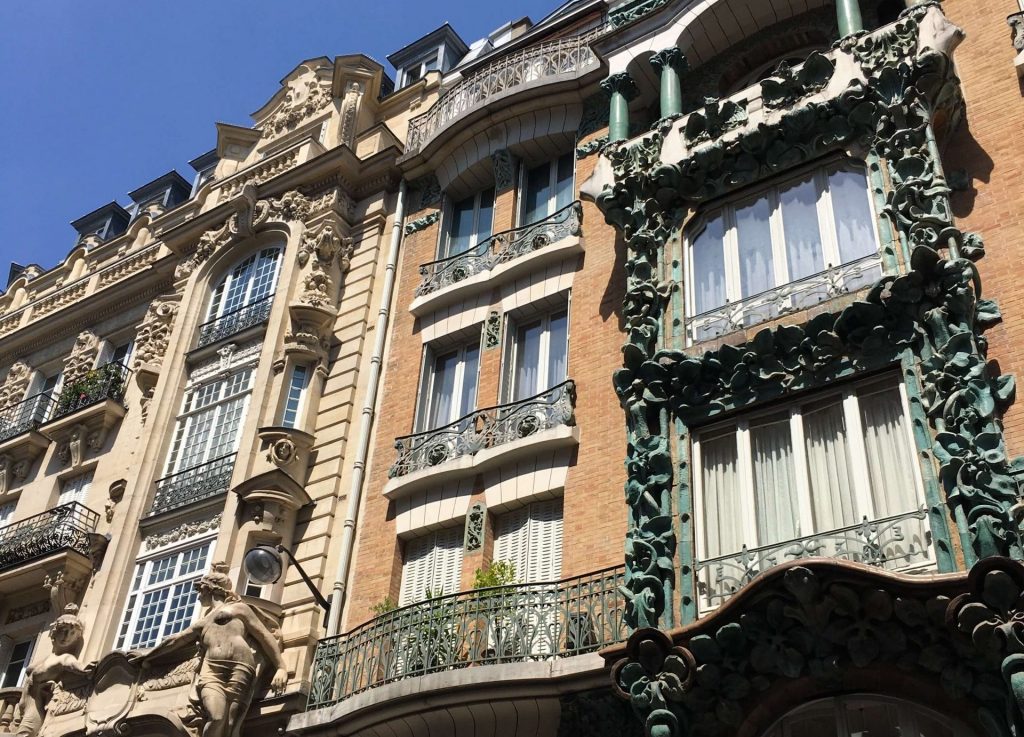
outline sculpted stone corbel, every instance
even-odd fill
[[[54,573],[46,575],[42,586],[49,594],[52,611],[61,611],[72,605],[84,589],[85,579],[81,577],[65,576],[64,570],[59,570]]]
[[[150,304],[136,334],[132,368],[136,371],[144,365],[160,366],[167,349],[174,321],[178,313],[181,293],[174,293],[155,298]]]
[[[70,463],[72,468],[76,468],[84,462],[87,446],[96,449],[103,447],[101,433],[88,434],[88,427],[82,423],[71,429],[66,441],[61,443],[57,451],[58,458],[65,463]]]

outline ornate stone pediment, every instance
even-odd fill
[[[257,125],[262,129],[264,138],[274,138],[288,132],[326,108],[333,100],[331,89],[330,69],[326,69],[328,75],[324,79],[317,69],[303,64],[284,83],[284,94],[268,116]]]

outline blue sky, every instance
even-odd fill
[[[128,192],[174,168],[191,181],[193,172],[186,162],[215,146],[215,121],[250,126],[250,117],[278,88],[279,80],[305,58],[363,52],[386,65],[385,56],[448,20],[468,44],[512,18],[526,15],[537,21],[559,4],[557,0],[468,1],[356,0],[272,2],[268,0],[123,0],[33,0],[0,2],[0,98],[5,101],[0,130],[0,287],[4,287],[9,262],[37,263],[47,270],[65,257],[75,241],[69,222],[114,199],[125,205]]]

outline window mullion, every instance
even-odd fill
[[[738,463],[740,474],[740,486],[742,497],[741,511],[744,543],[748,548],[759,547],[761,543],[758,536],[755,510],[756,506],[753,490],[754,484],[752,462],[752,453],[749,428],[749,422],[743,421],[737,426],[737,439]]]
[[[847,389],[843,397],[843,408],[845,420],[847,439],[847,446],[850,451],[850,461],[854,470],[853,476],[857,519],[867,517],[872,520],[876,517],[872,501],[869,476],[866,472],[867,466],[867,458],[862,425],[856,393],[851,389]]]
[[[731,207],[724,211],[726,227],[723,240],[726,287],[726,298],[728,303],[736,303],[741,297],[739,250],[737,231],[734,211]]]
[[[774,264],[774,274],[776,281],[776,286],[782,286],[788,284],[790,280],[788,273],[788,258],[781,209],[781,199],[776,188],[772,188],[768,193],[770,209],[769,223],[772,242],[772,249]]]

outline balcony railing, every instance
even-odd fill
[[[204,500],[226,492],[229,487],[236,454],[232,453],[166,476],[156,481],[156,492],[151,512],[154,515]]]
[[[475,247],[447,258],[423,264],[420,268],[422,280],[415,292],[415,296],[423,296],[464,280],[476,274],[493,269],[497,265],[511,261],[570,236],[579,236],[582,220],[582,209],[580,201],[576,201],[540,221],[496,234]]]
[[[538,432],[558,426],[575,424],[574,411],[576,396],[575,383],[568,380],[540,394],[515,402],[477,410],[447,425],[427,431],[397,438],[395,442],[398,458],[389,471],[389,478],[396,478],[452,460],[533,435]]]
[[[563,581],[489,588],[436,597],[383,614],[345,634],[320,640],[315,655],[307,709],[326,707],[369,688],[405,678],[478,665],[541,661],[587,653],[625,640],[630,633],[623,619],[625,605],[619,590],[625,583],[624,567],[613,567]]]
[[[0,443],[35,429],[45,420],[50,407],[51,399],[48,394],[37,394],[23,400],[0,411]]]
[[[0,570],[6,570],[63,550],[73,550],[87,557],[91,555],[89,535],[95,531],[100,515],[81,504],[76,502],[57,507],[40,514],[0,528]]]
[[[825,557],[852,561],[893,570],[929,567],[933,562],[931,537],[925,509],[921,509],[871,521],[865,517],[860,524],[820,533],[806,537],[749,549],[744,546],[740,552],[697,562],[696,571],[700,610],[705,611],[715,608],[763,572],[784,562],[812,557]]]
[[[46,421],[52,421],[108,399],[123,402],[131,370],[119,362],[112,362],[88,372],[81,377],[66,384],[52,401],[52,406]]]
[[[714,338],[797,311],[807,309],[823,301],[875,284],[882,274],[878,254],[873,254],[861,258],[722,306],[694,316],[686,320],[687,336],[690,342],[697,342]]]
[[[210,345],[268,320],[274,295],[271,294],[249,304],[202,324],[199,329],[197,349]]]
[[[406,147],[406,153],[418,151],[440,130],[452,121],[485,104],[490,100],[524,86],[544,80],[553,81],[558,77],[578,77],[582,72],[597,68],[599,60],[588,44],[605,29],[599,27],[582,34],[535,45],[508,54],[473,72],[443,93],[427,112],[412,119],[409,126]]]

